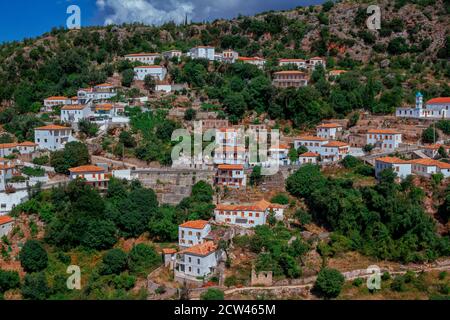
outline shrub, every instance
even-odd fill
[[[237,284],[237,277],[233,275],[228,277],[227,277],[224,282],[225,286],[229,287],[234,286]]]
[[[352,283],[352,285],[356,287],[360,287],[364,282],[362,278],[356,278],[358,279],[354,279]]]
[[[104,255],[101,268],[101,274],[106,275],[114,274],[118,274],[125,270],[127,263],[127,257],[126,253],[119,249],[111,249]]]
[[[287,205],[289,203],[289,199],[287,195],[282,193],[280,193],[276,195],[271,199],[272,204],[273,203],[284,205]]]
[[[314,288],[320,296],[322,296],[327,299],[332,298],[336,298],[340,293],[344,284],[345,280],[344,276],[336,269],[327,268],[323,268],[319,273],[317,278],[315,284]]]
[[[201,294],[200,299],[203,300],[224,300],[224,292],[218,289],[212,288],[210,288],[205,292]]]
[[[47,267],[48,263],[48,256],[46,251],[40,242],[36,240],[28,240],[25,244],[20,252],[19,257],[22,266],[26,272],[36,272],[41,271]]]

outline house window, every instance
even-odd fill
[[[200,274],[200,269],[198,268],[197,270],[197,274]]]
[[[188,259],[189,264],[190,262],[191,264],[191,260],[192,260],[190,256]]]
[[[200,259],[197,259],[197,264],[201,265],[200,264]]]

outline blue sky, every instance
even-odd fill
[[[65,26],[67,17],[66,10],[69,5],[76,4],[81,8],[81,20],[82,26],[93,25],[103,25],[107,23],[140,22],[157,25],[169,21],[183,22],[186,15],[193,21],[205,21],[220,18],[231,18],[240,14],[249,15],[268,10],[281,10],[303,5],[315,4],[323,2],[319,0],[38,0],[1,0],[0,5],[0,42],[16,40],[21,40],[26,37],[34,37],[51,30],[52,27]]]

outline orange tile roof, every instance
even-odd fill
[[[295,59],[283,58],[278,60],[280,61],[278,62],[305,62],[305,60],[303,59]]]
[[[284,206],[282,205],[270,203],[270,202],[264,199],[254,203],[244,204],[233,205],[229,204],[218,204],[216,207],[217,210],[236,211],[258,211],[263,212],[267,210],[267,209],[276,208],[284,208]]]
[[[205,227],[208,223],[208,221],[204,220],[194,220],[192,221],[188,221],[180,225],[179,227],[195,229],[204,229]]]
[[[98,110],[106,110],[108,111],[113,109],[113,104],[99,104],[95,106],[95,109]]]
[[[439,149],[442,145],[440,144],[430,144],[432,145],[427,145],[423,147],[424,149],[435,150]],[[443,146],[445,148],[449,146]]]
[[[162,251],[164,254],[173,254],[177,252],[178,251],[172,248],[163,248]]]
[[[295,140],[312,141],[326,141],[328,140],[320,137],[314,136],[301,136],[295,139]]]
[[[18,144],[18,146],[22,146],[27,147],[36,146],[39,144],[29,141],[25,141],[23,142]]]
[[[53,97],[49,97],[44,100],[68,100],[68,98],[63,96],[51,96]]]
[[[299,74],[297,75],[305,74],[304,72],[295,70],[284,70],[286,71],[281,71],[275,72],[273,73],[277,75],[280,74]]]
[[[135,67],[135,69],[139,68],[146,69],[151,69],[162,68],[162,66],[156,65],[151,65],[147,66],[139,66]]]
[[[71,129],[71,128],[58,125],[55,125],[51,124],[53,125],[48,125],[40,127],[35,128],[35,130],[64,130]]]
[[[322,145],[325,147],[342,147],[349,146],[349,144],[341,141],[332,141],[328,142],[329,143]]]
[[[368,133],[375,134],[400,134],[400,132],[396,130],[392,129],[370,129],[366,132]]]
[[[66,105],[61,108],[61,110],[82,110],[88,106],[86,105],[80,105],[76,104],[78,105]]]
[[[103,84],[99,84],[94,87],[113,87],[114,85],[110,83],[101,83]]]
[[[161,55],[158,53],[136,53],[132,54],[128,54],[124,57],[133,57],[146,56],[150,56]]]
[[[319,155],[318,153],[312,152],[306,152],[298,156],[301,157],[318,157]]]
[[[241,56],[243,57],[238,57],[238,60],[245,61],[261,61],[265,60],[265,59],[258,57],[247,57]]]
[[[279,144],[278,148],[274,147],[271,147],[270,150],[285,149],[283,150],[290,149],[290,146],[286,144]]]
[[[317,126],[319,128],[332,128],[343,127],[342,125],[335,123],[324,123]]]
[[[242,170],[244,169],[243,165],[234,165],[222,164],[218,166],[218,169],[223,170]]]
[[[426,166],[434,166],[438,167],[442,169],[450,169],[450,164],[436,160],[430,159],[416,159],[410,161],[412,164],[416,164]]]
[[[17,147],[19,145],[16,143],[3,143],[5,144],[0,144],[0,149],[4,149],[13,148]]]
[[[188,248],[181,251],[180,253],[197,255],[200,256],[206,256],[216,251],[217,250],[217,246],[211,241],[207,241],[202,243]]]
[[[450,103],[450,97],[437,97],[439,98],[434,98],[427,101],[427,104],[437,104],[446,103]]]
[[[76,167],[74,168],[70,168],[69,171],[74,173],[91,172],[104,172],[105,170],[104,168],[93,165],[85,165],[83,166]]]
[[[323,58],[319,57],[313,57],[308,60],[325,60]]]
[[[1,225],[12,222],[13,221],[14,221],[12,217],[5,215],[4,216],[0,216],[0,225]]]
[[[382,158],[377,158],[376,161],[385,162],[383,163],[398,164],[407,164],[411,163],[407,161],[399,158],[397,157],[380,157]]]

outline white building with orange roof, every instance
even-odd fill
[[[214,210],[215,220],[217,223],[221,223],[239,226],[245,228],[251,228],[260,225],[266,225],[268,216],[273,212],[277,220],[282,220],[284,216],[284,212],[285,206],[277,204],[273,204],[263,199],[255,203],[232,205],[234,204],[218,204]]]
[[[323,145],[319,151],[319,153],[323,161],[328,162],[340,161],[348,155],[349,155],[350,150],[350,146],[348,143],[340,141],[329,141],[329,142]]]
[[[239,57],[239,53],[233,50],[229,49],[223,51],[221,57],[223,61],[228,62],[234,63]]]
[[[70,99],[64,96],[54,96],[44,99],[44,111],[49,112],[53,111],[53,108],[57,106],[60,106],[70,104],[72,103]]]
[[[310,68],[315,69],[318,65],[322,65],[325,70],[326,66],[326,62],[324,58],[320,57],[313,57],[308,60],[308,64]]]
[[[169,59],[175,58],[175,57],[179,59],[182,57],[182,52],[183,51],[174,49],[172,50],[164,51],[162,54],[164,58]]]
[[[19,174],[20,173],[16,166],[16,165],[13,161],[5,159],[6,160],[1,161],[0,166],[0,190],[5,190],[7,183],[7,181],[13,177],[14,176]]]
[[[397,149],[402,142],[402,134],[398,131],[394,129],[371,129],[367,131],[366,138],[366,144],[372,145],[385,151],[393,151]]]
[[[198,47],[191,48],[189,52],[190,57],[193,59],[206,59],[212,61],[214,61],[215,57],[215,48],[211,46],[196,46]]]
[[[290,164],[289,153],[290,147],[289,145],[280,143],[277,147],[270,147],[268,150],[268,157],[269,163],[275,163],[280,166],[285,166]]]
[[[179,226],[179,247],[190,247],[204,242],[204,238],[210,233],[211,229],[211,225],[205,220],[196,220],[192,221],[188,221],[180,225]]]
[[[70,175],[70,180],[74,180],[80,178],[86,180],[86,183],[91,185],[96,188],[100,188],[103,189],[107,188],[109,181],[112,175],[108,173],[106,169],[98,166],[92,165],[85,165],[83,166],[75,167],[69,169]]]
[[[309,152],[309,151],[299,155],[298,163],[301,165],[306,164],[317,164],[320,154],[313,152]]]
[[[222,164],[218,165],[216,174],[215,179],[215,184],[220,186],[224,186],[232,188],[245,188],[246,184],[246,176],[243,164]]]
[[[433,144],[424,146],[422,150],[424,154],[431,158],[434,158],[438,156],[440,147],[443,147],[446,153],[448,154],[450,151],[450,146],[439,144]]]
[[[186,281],[193,283],[197,283],[201,284],[211,276],[216,273],[218,263],[221,258],[221,250],[218,250],[217,245],[210,241],[201,243],[182,250],[176,254],[176,259],[174,269],[174,277],[176,281],[183,283]]]
[[[30,141],[23,141],[25,142],[18,143],[17,146],[18,151],[22,154],[30,154],[36,151],[38,147],[38,144]]]
[[[396,117],[410,118],[427,119],[427,118],[434,119],[446,119],[450,118],[450,97],[441,97],[433,98],[427,101],[424,107],[423,100],[423,95],[418,91],[416,95],[416,100],[415,107],[400,107],[396,109]]]
[[[70,127],[66,127],[52,124],[40,127],[34,129],[35,137],[35,143],[38,144],[40,149],[46,149],[52,151],[62,149],[67,142],[75,141],[72,135],[72,130]]]
[[[0,144],[0,157],[6,157],[12,154],[15,150],[19,151],[17,143],[2,143],[4,144]]]
[[[161,54],[159,53],[133,53],[135,54],[131,54],[125,55],[125,59],[130,61],[133,62],[139,62],[145,64],[154,64],[156,59],[159,58],[161,58]]]
[[[79,105],[66,105],[62,107],[60,113],[60,117],[62,122],[75,123],[79,122],[80,120],[88,118],[90,116],[91,112],[89,105],[83,105],[77,104]]]
[[[214,152],[214,164],[241,164],[245,164],[246,160],[246,150],[244,147],[236,146],[224,146],[218,145]]]
[[[292,87],[296,88],[303,87],[308,85],[308,81],[306,73],[301,71],[295,70],[289,70],[285,71],[281,71],[275,72],[274,71],[272,84],[278,88],[287,88]]]
[[[336,140],[336,139],[340,138],[341,134],[342,134],[343,126],[339,124],[335,123],[325,123],[318,125],[316,128],[316,135],[319,137],[326,139]]]
[[[14,223],[14,219],[11,217],[7,215],[3,215],[5,216],[0,216],[0,238],[3,238],[1,237],[6,236],[12,231]]]
[[[302,59],[291,59],[285,58],[283,59],[279,59],[279,66],[284,66],[295,65],[297,68],[302,69],[307,69],[306,60]]]
[[[382,157],[375,160],[375,176],[378,178],[383,170],[390,169],[394,171],[401,180],[405,178],[412,173],[412,167],[411,162],[395,157]]]
[[[309,151],[317,153],[320,153],[322,146],[328,143],[330,139],[327,139],[315,136],[302,136],[294,139],[294,146],[297,150],[302,146],[306,147]]]
[[[17,151],[22,154],[29,154],[35,152],[38,146],[37,144],[29,141],[23,141],[25,142],[18,143],[14,142],[12,143],[8,143],[0,144],[0,157],[6,157],[10,155],[15,151]]]
[[[165,76],[166,76],[167,72],[166,68],[163,67],[158,65],[149,65],[147,66],[139,66],[134,68],[135,76],[135,80],[139,80],[141,81],[145,80],[145,77],[149,75],[150,76],[156,80],[160,80],[160,81],[164,80]]]
[[[440,161],[431,159],[416,159],[410,161],[412,167],[411,171],[415,174],[427,177],[431,176],[433,174],[441,173],[446,178],[450,176],[450,164],[445,162]]]
[[[266,63],[266,61],[264,58],[256,57],[246,57],[240,56],[242,57],[238,57],[237,61],[242,61],[240,62],[251,64],[256,66],[261,69],[263,68]]]

